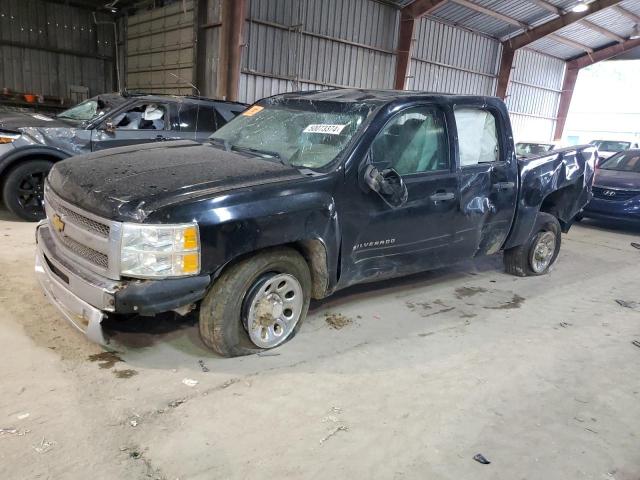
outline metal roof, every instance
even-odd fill
[[[535,0],[468,0],[464,1],[448,0],[430,12],[429,16],[450,24],[462,27],[503,41],[523,33],[529,28],[533,28],[558,18],[558,14],[551,12],[554,6],[562,12],[568,12],[580,1],[576,0],[545,0],[550,8],[545,8]],[[635,26],[634,20],[623,14],[613,6],[584,17],[585,23],[580,21],[567,25],[550,36],[537,40],[526,47],[565,60],[580,56],[590,50],[596,50],[613,44],[620,40],[629,38]],[[623,0],[618,5],[640,17],[640,0]],[[407,0],[383,0],[400,8],[409,5],[413,1]],[[495,12],[496,16],[472,9],[467,3]],[[518,22],[524,24],[525,28],[514,24]],[[611,33],[599,31],[599,27]],[[508,17],[511,21],[499,17]],[[588,26],[589,21],[593,26]]]

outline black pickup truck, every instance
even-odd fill
[[[306,316],[310,298],[320,299],[351,285],[447,266],[465,259],[502,252],[507,272],[521,276],[546,274],[558,256],[562,232],[567,232],[576,213],[590,200],[596,149],[590,146],[559,150],[545,156],[517,161],[509,118],[504,102],[490,97],[437,95],[412,92],[339,89],[327,91],[282,94],[260,101],[215,133],[206,145],[185,141],[113,149],[58,162],[48,177],[45,194],[46,219],[38,226],[36,271],[47,297],[78,327],[95,340],[104,342],[101,323],[105,316],[148,315],[171,311],[183,314],[198,308],[201,337],[206,344],[224,356],[242,355],[278,346],[293,336]]]

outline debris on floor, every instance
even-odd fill
[[[193,387],[197,385],[199,383],[197,380],[188,378],[184,378],[182,381],[183,384],[189,387]]]
[[[352,323],[352,319],[341,314],[337,313],[325,313],[325,320],[329,327],[336,330],[339,330]]]
[[[640,348],[640,341],[636,340],[635,340],[631,342],[633,343],[632,344],[637,347]]]
[[[18,420],[22,420],[28,418],[30,415],[31,414],[26,412],[17,415]]]
[[[559,324],[562,328],[566,328],[572,325],[571,323],[564,322],[560,322]]]
[[[198,363],[202,371],[206,373],[210,371],[208,367],[205,365],[204,361],[200,359],[199,361],[198,359]]]
[[[640,310],[640,303],[635,301],[627,301],[619,299],[616,299],[615,302],[619,304],[621,306],[625,308],[629,308],[635,310]]]
[[[21,430],[14,428],[0,428],[0,438],[6,435],[12,435],[23,436],[30,432],[30,430]]]
[[[97,354],[89,355],[88,360],[92,362],[99,362],[98,364],[99,368],[104,369],[108,369],[114,367],[115,363],[123,361],[116,352],[109,351],[105,351]]]
[[[323,438],[320,441],[320,445],[321,445],[340,431],[347,431],[349,430],[348,426],[344,425],[338,425],[332,430]]]
[[[476,461],[482,464],[486,465],[491,463],[487,458],[482,455],[483,454],[478,453],[472,458]]]
[[[125,369],[121,370],[113,370],[113,374],[114,374],[116,378],[125,379],[130,378],[138,374],[139,373],[135,370],[129,369]]]
[[[631,246],[637,249],[640,249],[640,243],[632,242],[631,241]]]
[[[42,453],[40,454],[46,453],[51,450],[54,446],[56,442],[50,441],[46,441],[44,436],[43,435],[41,442],[38,444],[33,446],[34,450],[38,453]]]
[[[185,399],[177,399],[179,400],[174,400],[168,403],[168,407],[172,408],[176,408],[182,404],[187,400]]]

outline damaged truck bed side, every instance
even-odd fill
[[[508,113],[502,100],[487,97],[434,95],[412,92],[341,90],[284,94],[262,100],[215,133],[205,146],[187,141],[123,148],[81,156],[56,164],[49,175],[45,195],[47,219],[38,226],[36,271],[47,296],[75,325],[93,338],[104,342],[100,323],[106,316],[199,310],[200,333],[205,343],[224,356],[241,355],[278,346],[295,334],[305,317],[311,298],[322,298],[351,285],[443,267],[469,258],[503,252],[506,271],[521,276],[546,274],[558,256],[562,232],[567,232],[576,213],[590,200],[596,149],[590,146],[558,150],[536,158],[517,161]]]

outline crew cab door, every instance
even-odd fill
[[[136,144],[177,139],[170,130],[169,102],[159,102],[141,101],[115,113],[107,118],[92,131],[92,151]]]
[[[497,252],[504,242],[510,230],[516,208],[518,183],[518,171],[511,134],[510,124],[506,112],[485,106],[459,105],[454,111],[457,134],[460,195],[460,201],[456,219],[454,240],[457,246],[456,254],[461,258],[465,258]]]
[[[349,283],[388,277],[434,268],[451,263],[448,257],[454,231],[453,220],[458,203],[458,177],[454,170],[444,111],[434,106],[418,106],[402,110],[390,119],[373,140],[367,159],[380,171],[391,167],[400,174],[408,190],[408,198],[403,206],[391,207],[373,191],[357,188],[350,199],[343,217],[344,223],[343,246],[345,265],[344,280]]]

